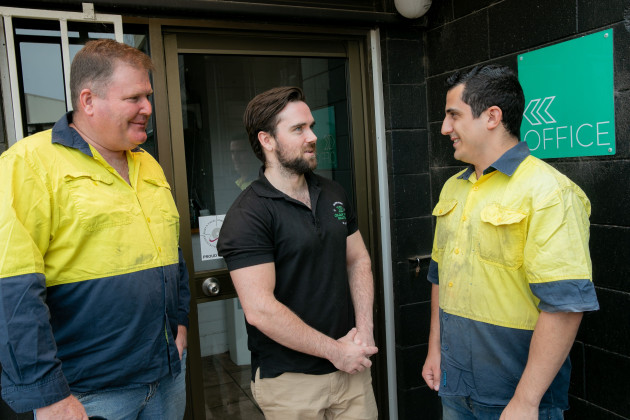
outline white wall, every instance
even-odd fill
[[[221,300],[219,301],[209,302],[198,305],[198,315],[200,343],[201,356],[203,357],[215,354],[219,354],[228,351],[227,325],[226,318],[226,302],[230,301]]]

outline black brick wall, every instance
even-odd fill
[[[424,37],[425,29],[410,25],[406,27],[381,28],[381,40],[389,178],[395,306],[397,375],[399,419],[416,419],[422,412],[426,419],[440,418],[439,398],[422,383],[421,372],[429,329],[430,305],[430,286],[426,280],[428,260],[422,260],[420,273],[416,276],[415,267],[410,264],[408,259],[430,254],[432,239],[431,200],[432,183],[430,173],[432,162],[427,106],[426,59]]]
[[[399,413],[400,419],[440,419],[439,399],[423,384],[421,370],[426,354],[430,313],[429,302],[430,287],[426,281],[427,260],[421,261],[421,273],[416,277],[412,258],[428,254],[431,247],[433,223],[430,212],[446,179],[464,166],[453,158],[450,142],[440,134],[445,98],[444,80],[455,71],[486,63],[501,63],[517,70],[516,55],[609,28],[614,30],[615,112],[616,156],[557,159],[547,160],[581,186],[590,198],[592,205],[590,245],[593,263],[593,276],[601,307],[600,311],[586,314],[571,353],[573,368],[570,392],[571,409],[565,414],[568,420],[630,419],[630,259],[630,80],[630,0],[434,0],[421,29],[412,27],[381,28],[392,225],[392,257],[394,265]]]

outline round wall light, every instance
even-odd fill
[[[422,16],[427,12],[431,5],[432,0],[395,0],[394,2],[397,10],[401,15],[407,18],[412,19],[418,18]]]

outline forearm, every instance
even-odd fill
[[[373,276],[371,268],[370,257],[366,254],[366,256],[356,261],[353,265],[348,267],[348,271],[350,288],[355,315],[357,329],[361,331],[365,331],[372,334],[373,328],[373,307],[374,293]]]
[[[182,358],[183,350],[187,348],[187,327],[183,325],[178,325],[178,329],[177,336],[175,342],[179,353],[180,359]]]
[[[431,308],[430,331],[428,345],[428,352],[440,354],[440,331],[439,308],[439,285],[433,283],[431,293]]]
[[[435,391],[439,390],[441,375],[440,362],[441,364],[440,335],[439,310],[439,285],[433,283],[431,294],[431,321],[427,357],[422,370],[422,376],[429,388]]]
[[[356,343],[370,346],[374,345],[373,327],[373,310],[374,288],[370,257],[359,231],[357,231],[347,237],[346,244],[346,265],[351,296],[354,309],[357,332]]]
[[[372,365],[367,356],[377,353],[378,349],[369,345],[359,345],[354,343],[356,329],[352,329],[343,337],[336,339],[329,337],[308,325],[288,307],[277,300],[273,292],[275,285],[275,268],[272,262],[231,271],[231,276],[242,304],[247,322],[255,327],[272,340],[284,346],[299,352],[329,360],[336,368],[349,373],[354,373]]]
[[[568,356],[578,330],[583,313],[555,313],[541,312],[532,337],[527,364],[514,394],[513,401],[531,407],[538,407],[543,396]]]
[[[309,326],[287,307],[276,300],[270,300],[245,314],[248,322],[274,341],[284,346],[299,352],[330,360],[336,349],[338,342]]]
[[[356,328],[351,329],[345,336],[335,340],[319,332],[306,324],[288,308],[274,299],[265,302],[266,314],[257,317],[253,322],[263,333],[278,343],[300,352],[327,359],[339,370],[352,374],[362,371],[371,366],[370,356],[377,353],[378,349],[372,345],[355,343],[357,332]]]

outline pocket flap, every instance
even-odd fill
[[[455,208],[457,204],[457,200],[449,199],[444,199],[439,201],[433,210],[432,215],[437,216],[443,216],[451,212]]]
[[[519,210],[514,210],[500,207],[498,204],[492,204],[487,206],[482,210],[480,215],[481,221],[491,224],[495,226],[506,225],[518,223],[524,219],[527,215],[527,213]]]
[[[74,173],[69,173],[64,176],[64,180],[67,182],[70,182],[82,179],[89,179],[109,185],[113,184],[115,178],[112,176],[97,174],[86,172],[76,172]]]
[[[157,186],[166,188],[170,190],[171,190],[170,185],[165,180],[159,179],[145,178],[144,181],[150,184]]]

